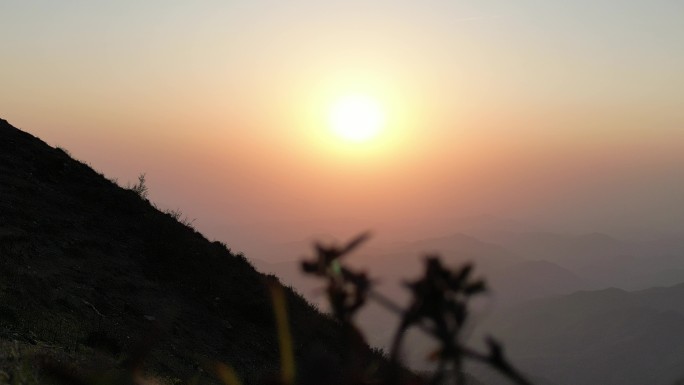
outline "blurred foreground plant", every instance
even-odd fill
[[[295,362],[295,355],[287,308],[286,294],[282,285],[274,278],[265,280],[272,299],[280,353],[280,376],[263,383],[277,385],[307,385],[312,384],[331,385],[330,373],[338,373],[333,384],[352,385],[437,385],[451,382],[457,385],[467,385],[462,365],[466,359],[486,364],[518,385],[532,385],[509,362],[504,355],[502,345],[490,337],[486,339],[487,349],[484,353],[466,346],[462,340],[465,325],[469,315],[469,303],[472,297],[485,292],[487,288],[484,280],[472,278],[473,266],[469,263],[453,270],[444,266],[438,256],[429,256],[425,261],[425,272],[419,279],[404,284],[412,296],[410,304],[403,308],[374,290],[374,283],[365,272],[356,272],[342,264],[342,259],[370,238],[369,233],[363,233],[342,246],[325,246],[319,243],[314,244],[316,255],[313,259],[302,261],[303,272],[326,280],[326,291],[334,317],[339,321],[345,334],[341,348],[344,368],[334,368],[329,365],[299,363]],[[144,375],[143,364],[158,336],[157,326],[135,347],[121,364],[122,371],[100,374],[94,377],[82,376],[76,369],[48,357],[42,357],[39,362],[44,374],[59,383],[70,385],[153,385],[170,383]],[[368,346],[353,321],[354,317],[370,298],[400,316],[400,325],[394,336],[389,361],[380,360],[371,366],[368,362]],[[413,327],[418,328],[439,342],[439,349],[431,356],[439,361],[436,370],[425,379],[419,379],[405,368],[400,361],[400,351],[406,332]],[[214,362],[203,364],[218,380],[227,385],[244,385],[236,369],[228,363]],[[198,384],[198,378],[192,378],[188,384]],[[455,375],[448,376],[450,367]]]
[[[491,337],[487,337],[488,352],[480,352],[464,345],[462,338],[465,323],[468,317],[468,306],[471,298],[486,291],[487,287],[483,280],[472,278],[473,265],[467,263],[456,269],[450,269],[444,266],[438,256],[430,256],[426,258],[424,275],[416,281],[405,283],[405,287],[411,292],[412,298],[409,308],[403,309],[392,301],[373,290],[373,283],[365,273],[352,271],[341,263],[341,259],[370,238],[369,233],[363,233],[342,246],[324,246],[319,243],[315,244],[316,255],[314,259],[302,262],[302,270],[306,273],[325,279],[327,283],[327,293],[333,314],[342,324],[351,329],[357,330],[352,323],[352,318],[369,298],[375,299],[379,304],[398,314],[401,318],[401,322],[393,340],[390,357],[392,368],[387,379],[387,385],[395,385],[400,383],[400,350],[405,335],[409,328],[417,327],[438,341],[441,346],[434,356],[438,359],[438,366],[428,383],[437,385],[445,382],[448,366],[451,365],[455,374],[453,380],[456,385],[465,385],[465,378],[463,370],[463,360],[468,359],[483,363],[496,370],[518,385],[531,385],[505,358],[502,345]]]

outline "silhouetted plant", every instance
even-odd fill
[[[365,273],[355,273],[340,264],[340,258],[350,253],[370,237],[369,233],[364,233],[354,239],[343,247],[326,247],[318,243],[314,244],[318,255],[315,260],[302,262],[302,268],[305,273],[316,275],[327,279],[327,294],[335,317],[346,324],[350,324],[354,315],[366,302],[371,283]]]
[[[138,182],[135,184],[128,187],[131,190],[137,194],[143,199],[147,199],[148,195],[148,188],[146,184],[146,175],[145,173],[141,173],[138,177]]]
[[[193,224],[196,218],[192,219],[188,218],[180,209],[163,209],[156,205],[157,204],[152,203],[153,206],[159,210],[169,215],[173,218],[178,222],[187,227],[193,228]],[[128,189],[134,192],[143,199],[148,199],[149,189],[146,183],[146,173],[141,173],[138,177],[138,181],[136,184],[127,186]],[[111,181],[116,184],[117,183],[116,179]]]
[[[172,217],[177,221],[187,227],[193,228],[193,224],[196,219],[190,219],[186,216],[183,213],[180,209],[171,209],[162,211],[168,214]]]
[[[354,272],[341,264],[341,259],[369,239],[369,233],[364,233],[342,246],[322,246],[319,242],[315,244],[316,256],[312,261],[302,261],[302,271],[326,279],[328,298],[331,304],[333,315],[345,325],[351,325],[353,316],[366,302],[368,298],[376,299],[379,304],[399,314],[401,322],[393,341],[390,358],[393,368],[387,380],[388,384],[399,384],[400,358],[399,357],[402,341],[408,329],[416,326],[438,341],[441,346],[435,355],[439,361],[437,367],[430,380],[430,385],[443,383],[449,363],[453,368],[455,373],[454,380],[457,385],[465,384],[463,361],[469,359],[485,363],[519,385],[531,385],[505,358],[502,345],[489,336],[486,341],[489,350],[484,354],[464,345],[461,336],[468,317],[468,306],[471,298],[486,291],[487,287],[483,280],[472,278],[473,265],[467,263],[457,269],[450,269],[444,266],[437,255],[426,258],[424,276],[415,281],[404,284],[413,296],[410,305],[405,310],[372,289],[372,283],[365,273]]]

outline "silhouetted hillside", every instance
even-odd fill
[[[219,361],[231,364],[248,384],[276,375],[280,368],[274,316],[266,283],[277,279],[257,273],[244,257],[232,253],[224,244],[209,241],[200,234],[158,210],[131,190],[121,188],[84,164],[74,160],[62,150],[56,149],[0,120],[0,353],[0,369],[12,376],[23,366],[16,358],[42,354],[96,373],[114,368],[125,368],[134,357],[144,357],[146,370],[170,379],[187,379],[197,375],[209,380],[212,362]],[[297,364],[314,363],[329,384],[342,381],[345,340],[338,324],[311,307],[298,294],[286,289]],[[358,352],[361,362],[373,366],[378,357],[367,349]]]

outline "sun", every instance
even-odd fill
[[[367,95],[357,94],[352,94],[340,98],[332,104],[329,114],[329,119],[330,127],[336,135],[345,140],[352,142],[366,142],[376,137],[381,131],[385,124],[385,115],[382,107],[377,100]]]

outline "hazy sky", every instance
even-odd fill
[[[59,145],[124,185],[146,171],[153,201],[166,208],[179,208],[196,220],[197,227],[221,238],[260,237],[259,224],[274,223],[263,237],[277,237],[281,224],[292,222],[282,233],[310,232],[329,218],[346,218],[349,227],[488,214],[581,231],[642,227],[662,231],[684,228],[684,1],[550,1],[190,1],[57,1],[3,0],[0,4],[0,116],[54,145]],[[384,133],[372,142],[354,146],[331,137],[325,115],[335,99],[350,92],[371,95],[384,105],[387,121]],[[223,224],[234,231],[219,234]]]

